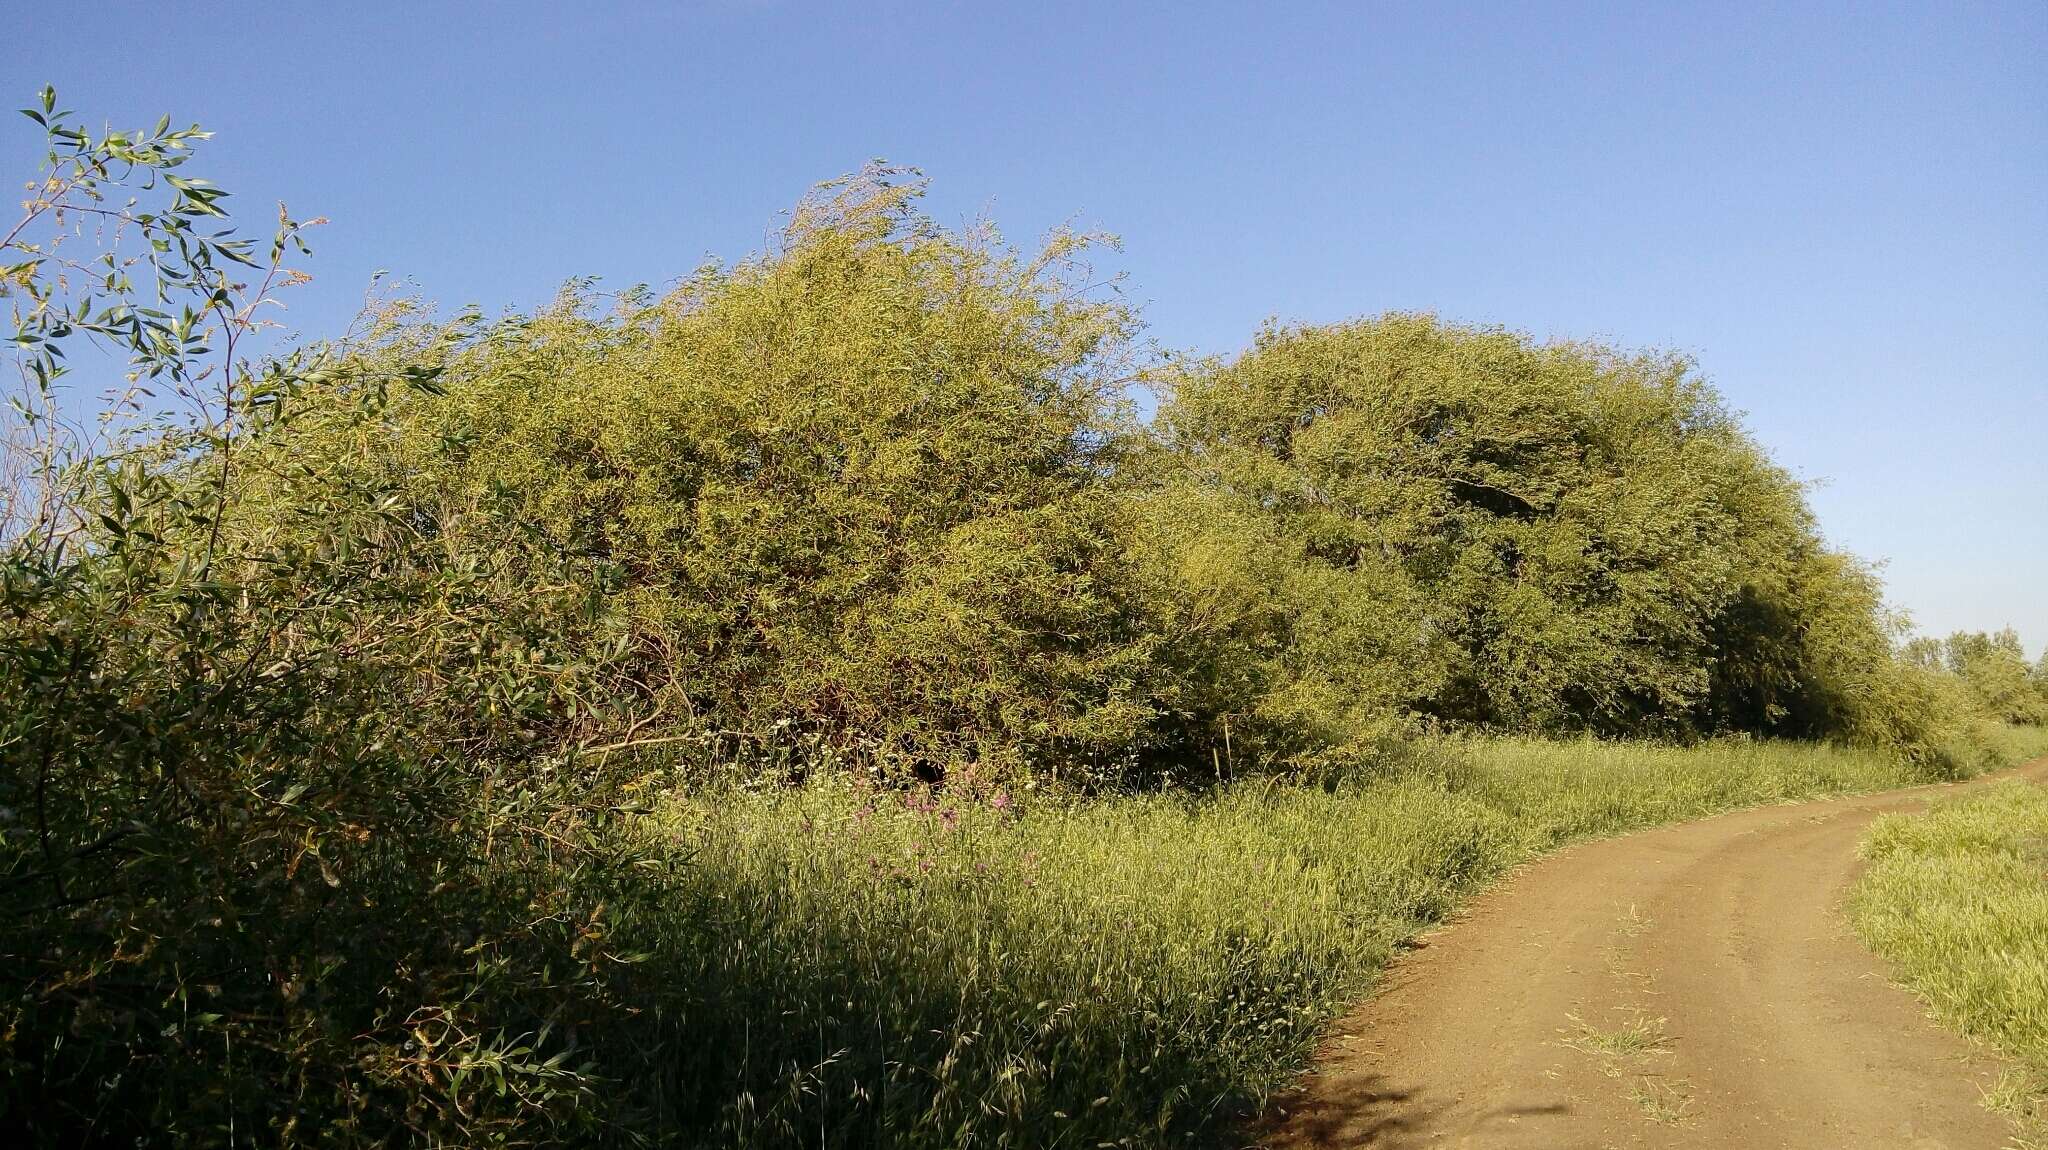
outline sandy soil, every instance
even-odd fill
[[[1998,1067],[1961,1039],[1939,1027],[1854,938],[1840,909],[1866,825],[1881,812],[1919,810],[1927,800],[1979,782],[1766,808],[1584,845],[1534,863],[1487,894],[1461,920],[1426,937],[1390,969],[1378,995],[1338,1026],[1315,1075],[1273,1114],[1263,1138],[1272,1147],[1535,1148],[1558,1150],[1617,1147],[1993,1150],[2006,1144],[2008,1125],[1978,1103]],[[2048,779],[2048,759],[2006,774]]]

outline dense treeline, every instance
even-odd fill
[[[1585,733],[1687,740],[1732,733],[1863,744],[1934,769],[1967,711],[2039,721],[2043,670],[2011,676],[2016,639],[1965,640],[1899,657],[1873,575],[1821,543],[1802,496],[1686,362],[1397,315],[1327,328],[1272,328],[1234,360],[1160,363],[1139,354],[1137,316],[1086,288],[1087,237],[1061,235],[1030,256],[919,215],[916,185],[881,169],[820,189],[766,256],[700,270],[667,294],[571,292],[537,315],[439,322],[392,303],[344,340],[262,360],[241,352],[301,235],[288,218],[268,249],[218,233],[219,190],[173,175],[200,136],[186,129],[94,136],[45,101],[52,160],[0,269],[28,391],[11,426],[0,641],[0,903],[2,1116],[47,1141],[317,1142],[626,1140],[700,1115],[691,1084],[656,1072],[694,1042],[673,905],[723,913],[643,815],[676,789],[832,776],[1009,802],[1022,789],[1107,793],[1265,772],[1329,779],[1398,760],[1402,739],[1443,732]],[[85,340],[127,353],[139,392],[114,404],[130,430],[107,440],[63,435],[65,348]],[[78,258],[62,247],[67,222],[100,212],[137,247]],[[1128,397],[1148,384],[1161,402],[1147,423]]]
[[[1954,632],[1944,640],[1920,637],[1906,643],[1902,653],[1906,660],[1928,670],[1949,672],[1947,682],[1959,688],[1970,706],[1994,719],[2017,724],[2048,725],[2048,652],[2030,668],[2021,639],[2010,627],[1994,633]]]
[[[1262,770],[1366,753],[1371,737],[1422,727],[1676,737],[1733,733],[1838,739],[1928,754],[1944,717],[1917,664],[1892,657],[1895,627],[1865,566],[1822,545],[1798,484],[1773,464],[1686,362],[1397,315],[1328,328],[1268,330],[1244,356],[1138,373],[1126,308],[1077,295],[1065,274],[1086,246],[1070,236],[1028,261],[983,236],[949,235],[915,213],[915,188],[865,179],[833,188],[801,208],[778,253],[731,269],[706,269],[661,299],[627,295],[606,312],[574,292],[538,316],[440,327],[397,324],[346,355],[312,405],[430,359],[438,387],[394,400],[367,427],[354,409],[315,410],[253,436],[243,450],[230,521],[267,539],[311,543],[328,524],[302,516],[298,476],[346,473],[448,563],[524,588],[532,606],[475,636],[559,673],[522,728],[535,739],[693,733],[782,745],[795,733],[830,760],[918,769],[928,779],[968,763],[1122,783],[1195,764]],[[1165,397],[1150,427],[1131,418],[1124,391],[1144,377]],[[557,705],[596,682],[611,702],[605,714]]]

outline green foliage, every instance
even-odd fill
[[[410,397],[387,411],[363,460],[353,425],[301,425],[254,448],[282,474],[296,461],[346,459],[449,557],[545,589],[556,565],[587,591],[562,619],[525,616],[485,628],[484,642],[515,630],[554,660],[594,646],[617,651],[618,674],[636,687],[618,726],[770,743],[799,731],[837,763],[911,765],[931,779],[963,761],[1108,776],[1165,736],[1155,701],[1158,639],[1130,592],[1136,573],[1123,556],[1129,513],[1116,499],[1114,470],[1128,443],[1120,402],[1132,317],[1118,304],[1093,302],[1072,282],[1087,239],[1063,234],[1029,260],[1001,247],[990,233],[947,234],[912,210],[919,187],[882,168],[825,189],[799,207],[777,251],[731,268],[707,267],[659,300],[628,292],[608,314],[576,291],[542,314],[486,326],[393,330],[359,362],[407,361],[434,347],[441,395]],[[291,520],[296,493],[269,485],[248,490],[244,513],[269,524]]]
[[[2048,885],[2042,874],[2048,859],[2048,788],[2012,781],[1983,794],[1945,803],[1920,816],[1886,816],[1874,825],[1862,851],[1871,864],[1853,890],[1848,908],[1859,933],[1947,1023],[2013,1057],[2022,1069],[1998,1094],[2005,1107],[2036,1137],[2048,1137]]]
[[[472,642],[478,620],[514,614],[526,596],[442,563],[384,500],[327,460],[296,461],[291,534],[231,514],[251,445],[305,414],[366,428],[393,388],[432,388],[431,371],[354,372],[347,388],[326,384],[327,349],[253,362],[239,354],[298,246],[299,225],[284,217],[265,263],[231,232],[200,230],[225,193],[172,175],[198,132],[86,134],[46,91],[36,118],[51,134],[48,174],[4,242],[15,343],[28,385],[9,422],[10,509],[0,571],[0,947],[0,1130],[37,1144],[553,1140],[592,1125],[589,1072],[568,1035],[619,1021],[625,955],[607,938],[605,908],[659,882],[616,849],[621,812],[600,774],[531,754],[505,779],[490,724],[435,721],[523,676]],[[115,399],[112,423],[75,434],[64,421],[67,350],[81,339],[127,356],[137,393]],[[112,248],[81,261],[63,247],[80,215],[101,221]]]
[[[1160,413],[1169,485],[1195,488],[1244,517],[1264,517],[1287,555],[1290,615],[1258,711],[1270,717],[1345,709],[1363,700],[1461,725],[1667,736],[1726,731],[1846,738],[1874,745],[1924,748],[1936,734],[1932,704],[1890,656],[1891,629],[1874,577],[1861,564],[1823,548],[1798,485],[1770,462],[1684,360],[1579,344],[1539,345],[1505,330],[1455,327],[1426,316],[1393,315],[1329,328],[1271,328],[1238,360],[1188,365],[1171,376],[1172,402]]]
[[[1995,633],[1955,632],[1944,641],[1922,640],[1912,654],[1925,664],[1944,668],[1959,679],[1978,708],[1997,721],[2048,725],[2048,679],[2041,667],[2028,665],[2019,635],[2009,627]],[[2044,657],[2043,666],[2048,666],[2048,657]]]
[[[607,312],[583,289],[533,318],[386,326],[333,370],[339,388],[429,364],[435,393],[398,397],[372,427],[308,417],[252,440],[231,517],[276,533],[308,528],[289,477],[316,462],[379,496],[453,564],[538,590],[528,611],[483,624],[478,643],[524,651],[535,667],[566,668],[602,651],[605,711],[566,713],[577,688],[542,693],[521,721],[530,743],[805,747],[806,764],[911,771],[930,781],[966,763],[1108,785],[1173,776],[1354,764],[1419,725],[1686,738],[1728,732],[1838,739],[1928,756],[1950,732],[1943,688],[1893,656],[1894,621],[1868,568],[1823,546],[1799,486],[1768,460],[1685,362],[1399,316],[1329,328],[1269,331],[1238,361],[1180,366],[1153,433],[1131,426],[1120,397],[1131,372],[1131,314],[1076,290],[1085,240],[1063,235],[1028,260],[983,233],[949,234],[914,211],[918,188],[879,168],[805,200],[777,250],[731,268],[707,267],[661,299],[629,291]]]

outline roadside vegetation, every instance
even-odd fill
[[[1870,865],[1852,893],[1849,912],[1860,935],[1929,1006],[1941,1021],[2011,1057],[2016,1066],[1985,1101],[2016,1119],[2024,1146],[2048,1146],[2048,787],[2012,780],[1980,794],[1951,800],[1922,815],[1884,817],[1874,826],[1862,849]]]
[[[1227,362],[1147,354],[1136,315],[1090,278],[1091,237],[1059,233],[1032,251],[922,216],[914,174],[878,167],[816,189],[767,253],[697,270],[663,293],[575,285],[534,315],[446,317],[388,298],[337,339],[259,352],[271,306],[300,279],[308,227],[282,212],[269,243],[234,235],[222,191],[184,169],[205,135],[192,128],[97,133],[45,93],[28,114],[49,130],[50,156],[0,254],[20,388],[7,425],[0,547],[0,1124],[43,1144],[1165,1145],[1215,1138],[1300,1066],[1318,1027],[1404,939],[1502,869],[1561,842],[1754,803],[1960,776],[2037,752],[2047,673],[2003,635],[1907,648],[1869,567],[1824,545],[1803,496],[1686,360],[1403,315],[1267,332]],[[79,366],[127,363],[105,396]]]
[[[1893,756],[1807,745],[1719,742],[1683,749],[1642,744],[1492,738],[1421,741],[1385,761],[1382,771],[1313,787],[1261,777],[1191,796],[1169,792],[1082,801],[875,790],[843,775],[794,787],[699,791],[677,799],[654,819],[670,843],[690,853],[688,912],[655,929],[695,990],[683,1010],[708,1040],[670,1067],[687,1127],[715,1132],[705,1144],[792,1145],[888,1140],[919,1146],[1219,1143],[1304,1065],[1324,1022],[1357,999],[1396,949],[1506,869],[1566,842],[1740,807],[1921,781],[1925,774]]]

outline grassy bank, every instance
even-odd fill
[[[1858,932],[1947,1024],[2011,1056],[2018,1065],[1987,1101],[2017,1119],[2028,1147],[2048,1146],[2048,787],[2011,781],[1980,795],[1950,801],[1923,815],[1885,817],[1875,825],[1863,849],[1871,864],[1851,895],[1850,911]]]
[[[1360,995],[1397,945],[1507,868],[1562,843],[1754,804],[1923,782],[1934,773],[1884,756],[1809,745],[1722,742],[1686,749],[1613,743],[1488,740],[1428,744],[1405,752],[1383,775],[1314,787],[1258,779],[1207,793],[1068,802],[992,789],[907,799],[833,778],[793,790],[729,790],[670,805],[652,824],[688,860],[685,899],[642,927],[664,975],[693,988],[659,1084],[663,1105],[708,1145],[1057,1146],[1199,1144],[1220,1136],[1301,1066],[1323,1021]],[[1996,766],[2048,746],[2048,739],[2001,733],[1970,750],[1976,766]]]

